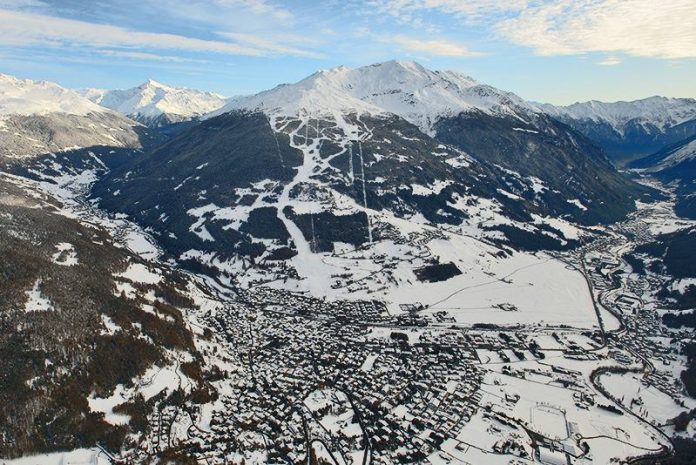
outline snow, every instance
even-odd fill
[[[470,196],[455,195],[450,205],[467,213],[467,223],[459,226],[438,227],[431,225],[421,216],[398,218],[388,211],[372,210],[364,197],[356,200],[319,184],[314,174],[328,170],[330,159],[320,159],[318,147],[326,137],[317,132],[310,117],[302,117],[288,135],[292,146],[303,153],[303,163],[272,205],[277,209],[279,219],[285,224],[298,254],[283,263],[295,269],[299,278],[277,279],[288,273],[254,268],[238,258],[227,259],[194,248],[180,255],[179,260],[196,260],[234,276],[236,284],[246,287],[263,280],[267,286],[302,292],[329,299],[378,299],[386,302],[391,312],[400,313],[400,304],[422,303],[428,312],[444,311],[457,325],[470,326],[477,323],[571,325],[581,328],[592,328],[598,325],[584,276],[546,255],[517,252],[512,256],[499,257],[500,249],[485,242],[485,233],[479,225],[512,224],[511,220],[501,214],[500,204],[495,200]],[[392,240],[378,240],[357,248],[339,244],[332,253],[317,253],[294,222],[283,213],[288,205],[297,213],[310,214],[328,210],[337,215],[365,211],[372,225],[390,225],[408,240],[398,243]],[[221,207],[212,203],[205,203],[186,212],[195,219],[189,230],[204,235],[207,221],[229,221],[222,229],[238,228],[252,207],[240,206]],[[463,274],[438,283],[422,282],[415,276],[415,270],[428,264],[426,257],[442,263],[453,262]],[[359,153],[361,140],[370,134],[336,114],[335,127],[343,134],[342,149]],[[562,220],[538,217],[535,222],[549,224],[561,231],[567,239],[577,239],[583,231]],[[403,186],[419,195],[435,195],[448,185],[445,181],[431,184]],[[321,198],[289,195],[296,186],[311,186],[310,191],[321,192]],[[287,124],[287,118],[270,117],[271,128],[280,132]],[[362,166],[354,166],[354,182],[361,183]],[[266,182],[251,187],[254,191],[265,188]],[[237,189],[236,194],[241,195],[246,189]]]
[[[649,98],[633,101],[608,102],[592,101],[574,104],[567,106],[539,105],[539,107],[553,116],[567,117],[577,120],[590,120],[596,122],[604,122],[610,125],[619,132],[623,134],[623,127],[627,122],[638,119],[645,124],[653,125],[662,130],[696,118],[696,100],[691,98],[671,98],[655,96]]]
[[[181,381],[184,376],[176,371],[175,367],[170,366],[162,368],[152,366],[143,376],[138,387],[138,390],[146,400],[150,399],[164,390],[172,391],[181,386]]]
[[[92,449],[79,449],[67,452],[60,452],[29,456],[10,460],[2,459],[2,465],[108,465],[112,463],[100,449],[94,448]]]
[[[411,184],[413,195],[426,196],[439,194],[443,189],[452,183],[451,181],[447,180],[446,181],[440,180],[436,180],[432,186],[425,186],[417,184]]]
[[[633,411],[643,418],[647,419],[657,424],[664,424],[675,417],[681,412],[696,408],[696,400],[687,398],[681,399],[688,404],[684,406],[679,405],[675,399],[652,386],[645,386],[642,375],[635,373],[627,373],[625,374],[605,374],[600,378],[600,382],[612,395],[620,400],[625,407]]]
[[[117,332],[122,330],[122,328],[114,322],[111,318],[106,315],[102,314],[101,316],[102,322],[106,329],[105,333],[112,335]],[[128,285],[133,291],[133,298],[135,295],[135,289]]]
[[[366,372],[372,370],[374,364],[378,357],[378,354],[372,354],[367,356],[361,367],[361,370]]]
[[[480,405],[490,405],[491,410],[526,423],[532,431],[559,438],[566,444],[575,444],[575,438],[563,439],[568,437],[568,424],[574,423],[584,439],[590,446],[591,463],[604,464],[611,463],[614,457],[622,458],[643,453],[648,449],[656,450],[659,446],[651,428],[630,415],[617,415],[594,406],[587,409],[577,406],[573,398],[574,390],[555,384],[548,384],[539,380],[522,378],[499,373],[503,365],[490,365],[484,378],[482,391],[484,395]],[[505,439],[511,433],[499,427],[500,432],[492,434],[485,419],[474,416],[457,438],[490,451],[490,445],[498,439]],[[584,377],[595,368],[597,361],[574,363],[573,369],[581,371]],[[490,463],[485,460],[474,460],[477,449],[469,448],[459,457],[472,463]],[[517,362],[519,370],[524,367],[538,369],[544,366],[535,361]],[[500,401],[507,395],[519,395],[519,400],[512,406]],[[599,402],[610,403],[599,392],[593,392]],[[562,365],[571,361],[556,359]]]
[[[57,252],[52,256],[52,262],[64,266],[73,266],[78,264],[77,254],[75,250],[74,245],[66,242],[61,242],[56,245]]]
[[[146,259],[151,260],[158,259],[160,252],[153,239],[147,234],[136,228],[132,228],[127,231],[125,238],[126,245],[128,249]]]
[[[582,231],[578,227],[571,223],[560,218],[548,217],[542,217],[533,213],[534,223],[537,224],[546,224],[560,231],[566,239],[576,240],[580,238]]]
[[[531,188],[536,194],[540,194],[549,189],[544,185],[544,182],[540,179],[536,177],[532,176],[531,176],[527,178],[531,183]]]
[[[530,133],[534,134],[538,134],[539,132],[540,131],[533,130],[517,127],[513,127],[513,129],[514,131]]]
[[[31,290],[26,291],[28,300],[25,304],[24,312],[50,311],[54,310],[53,304],[41,293],[41,280],[37,278]]]
[[[101,113],[109,111],[71,90],[65,89],[52,82],[27,80],[20,79],[4,74],[0,74],[0,116],[13,114],[26,115],[45,115],[51,113],[61,113],[84,116],[90,113]]]
[[[514,194],[509,192],[502,189],[497,189],[497,192],[513,200],[520,200],[522,199],[518,196]]]
[[[679,293],[684,294],[688,287],[692,286],[696,287],[696,278],[684,278],[676,280],[671,284],[670,289]]]
[[[696,158],[696,139],[695,139],[671,152],[669,155],[654,166],[648,170],[652,171],[664,169],[672,167],[680,163],[688,160],[692,160]]]
[[[146,284],[156,284],[160,282],[163,277],[159,274],[151,271],[146,265],[139,263],[134,263],[129,265],[127,269],[122,273],[113,275],[116,277],[126,278],[134,282]]]
[[[505,326],[540,323],[546,325],[568,324],[580,328],[598,327],[588,288],[581,274],[566,267],[564,263],[548,257],[518,254],[504,261],[489,260],[472,238],[459,237],[446,241],[432,241],[431,250],[445,262],[451,261],[464,272],[446,281],[433,283],[416,282],[387,291],[386,301],[397,303],[407,303],[420,302],[427,306],[427,313],[445,311],[460,325],[468,326],[478,323],[491,323]],[[510,311],[510,305],[516,307],[515,311]]]
[[[226,101],[224,97],[214,93],[185,88],[179,88],[166,85],[153,80],[149,80],[139,86],[131,89],[121,90],[86,89],[79,91],[86,97],[98,104],[127,116],[139,116],[151,118],[166,114],[190,117],[202,115],[213,111],[223,106]]]
[[[114,413],[113,408],[129,400],[125,397],[126,390],[123,385],[118,385],[111,396],[107,398],[99,398],[93,395],[92,395],[87,398],[90,409],[93,412],[97,412],[104,413],[104,418],[106,422],[115,425],[127,425],[131,418],[127,415]]]
[[[320,71],[295,84],[285,85],[251,96],[233,99],[221,109],[213,112],[211,116],[239,109],[260,110],[272,115],[316,117],[350,113],[381,115],[395,114],[418,126],[427,133],[433,134],[433,125],[442,117],[453,116],[465,111],[479,110],[489,114],[494,113],[500,114],[537,113],[538,109],[515,95],[479,83],[467,76],[451,71],[431,71],[414,62],[404,61],[391,61],[355,69],[341,67]]]
[[[570,199],[565,201],[576,206],[581,210],[586,211],[587,209],[587,207],[578,199]]]

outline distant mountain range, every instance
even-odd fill
[[[148,126],[158,127],[190,120],[211,112],[223,106],[226,101],[225,97],[214,93],[169,86],[153,80],[149,80],[135,88],[121,90],[85,89],[77,91],[82,95],[95,103],[118,112]]]
[[[23,80],[0,74],[0,160],[16,159],[84,147],[104,146],[123,148],[140,148],[157,137],[140,124],[102,106],[95,104],[74,91],[62,88],[56,84],[44,81]]]
[[[618,162],[628,161],[650,154],[696,133],[696,100],[691,98],[669,98],[657,96],[630,102],[618,102],[610,103],[594,101],[573,104],[568,106],[557,106],[545,104],[538,106],[545,112],[582,133],[603,148],[611,159]]]
[[[696,134],[683,140],[668,146],[646,157],[634,161],[628,166],[652,175],[666,183],[676,186],[676,190],[679,195],[675,207],[676,213],[682,217],[696,219]]]

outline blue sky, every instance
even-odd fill
[[[170,84],[215,91],[227,96],[255,92],[283,83],[297,81],[319,69],[342,65],[354,67],[392,59],[415,60],[432,69],[453,69],[531,100],[563,104],[590,99],[627,100],[656,95],[696,97],[696,4],[695,0],[445,0],[109,0],[0,0],[0,72],[28,78],[53,80],[67,87],[130,88],[149,78]]]

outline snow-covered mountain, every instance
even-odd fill
[[[59,113],[84,116],[90,113],[105,113],[106,109],[90,101],[72,90],[66,89],[54,83],[46,81],[35,81],[27,79],[21,79],[5,74],[0,74],[0,115],[4,116],[13,114],[22,115],[44,115],[52,113]]]
[[[49,159],[48,182],[36,182],[0,171],[0,306],[3,330],[0,339],[0,367],[4,373],[12,372],[12,380],[0,382],[0,397],[7,407],[0,409],[0,463],[18,463],[10,458],[46,450],[69,450],[84,447],[83,436],[99,444],[120,444],[126,433],[136,435],[140,430],[127,416],[112,412],[110,398],[123,403],[144,394],[147,401],[161,392],[162,401],[177,385],[175,371],[183,364],[189,363],[200,371],[206,363],[198,350],[203,343],[184,317],[196,302],[214,304],[204,289],[185,274],[143,259],[145,247],[149,244],[146,233],[122,221],[109,219],[104,215],[82,206],[76,198],[80,185],[96,174],[89,171],[73,175],[70,169],[62,170],[60,154]],[[45,464],[76,463],[37,456],[23,461]],[[55,418],[50,434],[46,432],[44,422],[35,418]],[[204,388],[202,380],[187,388],[187,397],[198,388]],[[156,411],[152,401],[142,415]],[[85,458],[81,463],[109,463]]]
[[[527,102],[518,96],[478,82],[470,77],[451,71],[433,71],[411,61],[391,61],[354,69],[343,67],[320,71],[296,83],[283,85],[256,95],[234,99],[210,116],[241,110],[262,112],[270,118],[311,118],[336,121],[340,125],[347,115],[379,117],[394,115],[415,125],[424,133],[484,161],[530,176],[550,181],[556,189],[578,198],[603,197],[607,192],[607,184],[622,184],[605,165],[604,155],[589,141],[547,115],[535,104]],[[590,171],[584,167],[589,162],[595,165]]]
[[[455,73],[430,71],[412,62],[389,62],[352,70],[343,67],[319,72],[299,82],[235,100],[154,150],[114,168],[94,185],[93,196],[108,211],[123,213],[150,230],[173,259],[243,287],[269,282],[316,295],[382,297],[394,303],[396,288],[418,290],[419,282],[444,280],[477,267],[469,256],[450,266],[458,247],[503,258],[508,247],[531,250],[562,249],[578,243],[581,225],[614,221],[632,210],[644,190],[620,174],[588,139],[515,96]],[[437,248],[431,237],[440,237],[448,252]],[[470,239],[466,245],[457,242],[462,235]]]
[[[172,87],[153,80],[149,80],[135,88],[121,90],[85,89],[78,91],[95,103],[118,112],[124,115],[150,126],[159,126],[193,119],[222,107],[227,100],[222,96],[211,92],[205,92],[192,89]]]
[[[675,144],[670,145],[659,151],[646,157],[634,161],[627,166],[656,177],[666,183],[673,183],[678,195],[675,210],[679,216],[696,219],[696,134]]]
[[[363,113],[375,115],[395,114],[416,125],[424,132],[432,134],[436,123],[441,118],[454,116],[462,112],[477,110],[492,114],[515,115],[538,112],[535,106],[515,95],[477,82],[468,76],[453,71],[431,71],[417,63],[408,61],[390,61],[355,69],[341,67],[320,71],[295,84],[285,85],[251,96],[234,99],[212,115],[240,109],[260,110],[270,114],[286,116],[306,116],[316,118],[349,113]]]
[[[96,104],[75,92],[50,82],[19,79],[8,75],[0,74],[0,161],[11,159],[18,160],[29,156],[33,156],[71,149],[104,146],[120,148],[141,148],[143,138],[147,138],[145,127],[115,112]]]
[[[689,138],[665,149],[649,157],[637,161],[631,166],[644,166],[650,171],[658,171],[668,169],[685,162],[696,160],[696,135]]]
[[[557,106],[546,104],[538,105],[542,110],[571,126],[599,144],[612,156],[618,159],[630,158],[651,153],[696,133],[696,100],[691,98],[669,98],[656,96],[645,99],[627,102],[622,101],[613,103],[594,101],[573,104],[568,106]]]
[[[656,96],[630,102],[622,101],[612,103],[596,101],[577,103],[567,106],[556,106],[545,104],[540,107],[554,116],[566,116],[578,120],[606,121],[619,131],[630,121],[637,119],[663,130],[696,118],[696,100],[688,98],[671,98]]]

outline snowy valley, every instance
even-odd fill
[[[254,95],[225,100],[214,94],[177,89],[151,81],[131,91],[70,91],[55,85],[0,76],[0,287],[2,372],[12,374],[0,386],[0,398],[11,407],[0,416],[0,461],[9,465],[154,463],[261,464],[557,464],[658,463],[696,434],[693,327],[696,274],[691,268],[696,221],[673,210],[685,198],[682,189],[652,170],[618,171],[592,136],[564,124],[561,113],[453,72],[431,71],[414,62],[393,61],[356,69],[336,68]],[[661,169],[691,159],[688,145],[659,158]],[[687,102],[667,112],[671,126],[694,117]],[[664,105],[639,110],[663,119]],[[677,243],[686,260],[668,253]]]

